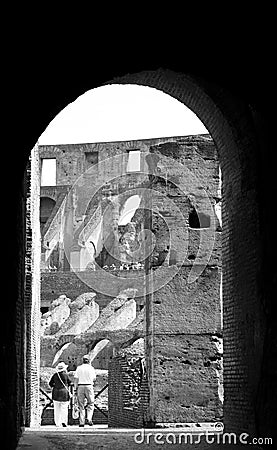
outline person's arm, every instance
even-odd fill
[[[49,383],[50,387],[52,388],[53,387],[55,383],[54,379],[54,375],[53,375],[50,380]]]

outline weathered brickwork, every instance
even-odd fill
[[[209,344],[215,334],[222,336],[220,293],[221,271],[221,227],[213,209],[221,198],[219,179],[219,170],[216,149],[211,139],[207,136],[192,136],[171,142],[151,146],[151,154],[155,156],[159,170],[159,176],[151,179],[151,188],[155,190],[150,202],[161,214],[165,215],[172,234],[169,260],[179,267],[178,273],[147,300],[153,305],[147,307],[149,344],[146,348],[146,358],[151,371],[151,405],[154,421],[160,423],[165,423],[220,420],[223,414],[223,406],[218,394],[219,373],[222,379],[222,354],[217,356],[219,363],[216,368],[210,364],[199,362],[199,340],[203,339],[202,350]],[[166,251],[166,227],[161,223],[156,226],[157,221],[154,215],[151,225],[155,229],[156,251]],[[205,270],[199,274],[194,282],[190,282],[190,274],[197,264],[205,264]],[[156,272],[154,264],[154,283],[166,275],[164,271]],[[195,220],[196,215],[191,219],[194,206],[199,214],[199,225]],[[209,251],[208,247],[213,240],[215,244],[210,251],[210,257],[204,261]],[[167,185],[159,178],[166,173]],[[186,358],[189,347],[193,362]],[[212,237],[210,230],[212,223],[216,231]],[[167,157],[171,157],[169,168],[168,164]],[[186,227],[182,222],[183,216],[186,221]],[[182,167],[189,168],[187,173]],[[172,203],[179,209],[174,210]],[[218,350],[214,345],[214,353]],[[178,210],[182,213],[181,219]],[[190,179],[189,184],[186,177]]]
[[[40,326],[40,235],[39,212],[39,157],[38,148],[37,146],[32,149],[28,181],[27,198],[26,225],[26,258],[25,281],[25,297],[26,331],[27,342],[26,355],[26,423],[30,425],[36,425],[40,423],[39,408],[39,383],[40,349],[39,334]]]
[[[108,425],[111,427],[126,428],[141,428],[147,426],[148,422],[149,406],[149,393],[147,381],[141,367],[141,360],[137,357],[133,356],[131,361],[127,357],[117,356],[110,361],[109,366],[109,412]],[[131,385],[133,388],[129,389]]]
[[[216,345],[217,337],[210,334],[178,334],[170,336],[166,333],[154,336],[154,350],[155,354],[153,382],[154,386],[154,406],[156,421],[160,423],[182,423],[218,421],[222,420],[222,403],[219,397],[218,372],[221,371],[222,353],[219,353]]]

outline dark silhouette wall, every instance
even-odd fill
[[[186,104],[199,114],[201,120],[206,124],[219,149],[226,200],[222,218],[228,225],[228,232],[223,243],[223,262],[230,268],[225,277],[225,288],[224,320],[227,360],[225,368],[225,415],[228,431],[247,430],[257,436],[276,436],[276,365],[277,361],[276,340],[276,270],[274,261],[276,244],[275,222],[273,218],[273,206],[275,202],[275,142],[273,122],[270,109],[270,76],[267,70],[259,66],[256,55],[255,61],[245,60],[237,70],[226,60],[218,64],[197,66],[182,63],[180,59],[170,60],[131,62],[115,66],[94,61],[94,70],[79,71],[78,64],[73,67],[66,81],[63,72],[53,71],[49,60],[49,69],[40,72],[40,81],[32,63],[20,80],[14,92],[18,110],[17,132],[13,137],[13,146],[17,151],[17,159],[14,165],[14,152],[5,152],[6,166],[13,166],[13,184],[6,199],[5,211],[9,218],[9,237],[5,278],[9,280],[9,297],[5,304],[5,314],[1,314],[2,350],[1,358],[5,389],[1,393],[1,421],[5,434],[2,438],[10,443],[6,448],[14,449],[24,426],[25,402],[25,363],[26,333],[24,296],[25,216],[26,185],[24,175],[30,151],[45,128],[58,112],[77,97],[90,89],[108,82],[137,83],[155,87],[182,100],[186,98]],[[186,92],[189,86],[194,86],[194,91]],[[26,118],[26,104],[29,114]]]

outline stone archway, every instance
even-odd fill
[[[254,156],[255,141],[252,128],[250,113],[245,107],[226,93],[219,92],[215,87],[203,83],[185,75],[163,70],[126,75],[106,83],[137,84],[149,86],[161,90],[185,104],[199,117],[209,131],[217,147],[222,171],[223,202],[222,209],[223,231],[223,299],[224,321],[224,377],[225,399],[224,410],[225,424],[229,431],[251,431],[255,429],[254,405],[258,384],[257,367],[261,367],[263,332],[263,317],[258,300],[257,283],[257,275],[259,271],[258,248],[258,213],[255,182],[257,163]],[[149,348],[150,360],[153,349]],[[154,396],[154,390],[150,389],[151,395]],[[151,369],[149,376],[151,380]]]

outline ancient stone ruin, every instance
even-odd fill
[[[88,353],[99,375],[98,390],[109,381],[109,394],[102,405],[108,413],[109,426],[142,426],[155,423],[161,424],[214,421],[222,418],[223,386],[222,314],[221,307],[221,210],[220,172],[215,145],[209,135],[201,135],[136,141],[89,144],[76,144],[39,147],[41,161],[49,157],[56,161],[56,186],[41,186],[41,238],[42,246],[41,269],[41,381],[43,388],[47,390],[47,376],[51,374],[59,361],[65,361],[73,373],[83,354]]]

